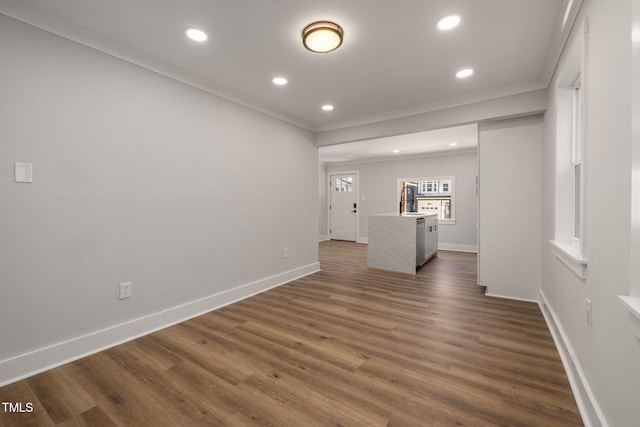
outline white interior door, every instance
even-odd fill
[[[330,175],[330,239],[339,240],[356,241],[357,213],[357,174],[337,174],[335,175]]]

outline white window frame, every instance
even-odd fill
[[[353,190],[353,181],[351,177],[349,177],[346,181],[341,179],[342,178],[334,178],[334,187],[335,191],[340,192],[352,192]]]
[[[580,74],[574,82],[571,88],[572,105],[571,114],[571,122],[572,120],[571,133],[572,167],[572,189],[571,220],[570,224],[571,236],[570,242],[572,250],[584,258],[584,249],[582,243],[584,231],[583,227],[584,221],[584,185],[583,148],[584,144],[583,139],[583,128],[584,107],[582,101],[581,76]]]
[[[556,225],[554,238],[551,242],[554,255],[574,273],[580,280],[587,280],[587,226],[588,214],[586,210],[586,164],[585,151],[587,112],[585,107],[587,95],[586,86],[586,54],[587,34],[581,33],[583,38],[576,41],[570,59],[559,73],[556,82],[556,105],[557,109],[556,126],[556,205],[555,221]]]

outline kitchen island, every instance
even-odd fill
[[[395,271],[412,274],[416,274],[416,269],[437,254],[437,214],[386,214],[370,215],[368,219],[368,248],[367,263],[368,267]]]

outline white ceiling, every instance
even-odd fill
[[[320,131],[418,113],[457,104],[546,87],[569,29],[564,9],[572,0],[344,0],[46,0],[0,0],[0,12],[191,84],[314,131]],[[334,20],[344,28],[345,41],[339,49],[328,54],[315,54],[303,49],[300,32],[308,24],[319,19]],[[462,16],[461,26],[444,34],[435,28],[437,19],[453,12]],[[187,27],[197,27],[208,33],[209,39],[201,45],[188,40],[183,33]],[[474,67],[475,75],[465,80],[456,79],[455,72],[464,67]],[[277,87],[270,82],[275,75],[285,76],[290,82],[285,87]],[[336,108],[329,113],[319,109],[323,103],[332,103]]]

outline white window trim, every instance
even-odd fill
[[[557,142],[559,149],[564,149],[570,144],[570,156],[564,164],[567,170],[562,173],[566,176],[570,173],[570,192],[566,195],[571,198],[570,203],[566,210],[556,207],[556,220],[565,224],[556,230],[554,240],[551,241],[553,255],[581,280],[586,280],[588,263],[586,255],[587,251],[587,242],[586,227],[587,219],[585,190],[587,186],[585,168],[586,161],[584,157],[585,149],[584,145],[587,139],[586,124],[588,120],[585,107],[587,95],[585,90],[586,74],[586,56],[587,36],[584,32],[583,39],[578,42],[573,51],[573,58],[561,71],[557,80],[558,114],[558,129]],[[580,220],[579,239],[575,236],[576,223],[575,166],[579,163],[581,170],[581,176],[579,200]],[[561,96],[565,100],[570,96],[571,114],[571,131],[567,130],[566,123],[560,123],[561,120],[567,120],[568,116],[560,117],[560,109],[562,105],[568,105],[568,101],[560,101]],[[576,105],[575,92],[576,85],[580,87],[579,105]],[[575,116],[575,108],[579,108],[578,115],[579,121],[576,126],[574,122]],[[568,185],[565,181],[555,184],[561,186]],[[564,125],[564,131],[559,131]],[[571,141],[566,141],[568,135]],[[558,167],[564,167],[558,163]]]
[[[549,242],[552,246],[552,251],[555,257],[565,265],[575,275],[580,279],[584,281],[587,277],[587,267],[588,263],[587,259],[576,255],[576,254],[572,247],[564,245],[557,241],[551,240]]]
[[[584,197],[584,171],[583,158],[584,142],[583,138],[584,130],[583,125],[585,109],[582,101],[583,93],[581,89],[582,83],[582,72],[580,72],[571,87],[572,101],[572,129],[571,133],[572,167],[572,197],[570,229],[571,233],[571,246],[574,251],[583,256],[585,252],[581,239],[584,235],[584,205],[583,201]],[[576,195],[576,167],[580,167],[580,181],[578,186],[580,194]],[[575,224],[578,216],[580,220],[580,225]],[[577,208],[580,212],[576,212],[576,205],[579,201],[579,205]],[[578,233],[575,231],[579,227]]]
[[[631,296],[626,296],[618,295],[619,300],[628,311],[635,335],[640,343],[640,298],[636,298]]]

